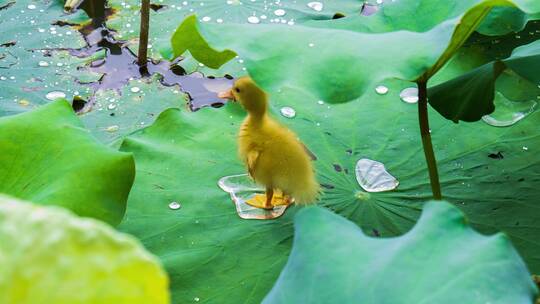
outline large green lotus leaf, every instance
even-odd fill
[[[104,223],[91,219],[80,218],[63,208],[36,206],[31,203],[0,195],[0,273],[0,302],[6,304],[29,304],[44,303],[67,304],[107,304],[111,303],[140,304],[152,303],[159,304],[169,303],[168,279],[158,260],[144,249],[140,242],[130,236],[119,233]]]
[[[79,95],[85,97],[90,94],[89,88],[75,81],[85,73],[87,78],[97,79],[97,75],[87,74],[76,68],[88,60],[76,58],[69,55],[66,49],[79,48],[85,45],[84,39],[73,26],[57,24],[78,24],[89,19],[82,11],[70,16],[63,15],[63,1],[59,0],[51,1],[12,1],[10,5],[0,11],[0,58],[0,116],[18,113],[30,110],[34,106],[50,102],[52,98],[46,99],[47,93],[56,92],[71,100],[73,96]]]
[[[185,108],[188,99],[186,94],[183,94],[178,87],[165,87],[159,83],[157,77],[153,77],[145,80],[133,80],[119,92],[112,90],[100,90],[94,94],[95,102],[92,111],[81,115],[81,119],[85,126],[101,141],[105,143],[120,144],[120,140],[127,135],[139,129],[150,125],[161,112],[168,108]]]
[[[271,1],[209,0],[192,0],[188,1],[168,0],[162,0],[153,4],[157,11],[151,11],[149,43],[152,47],[149,51],[150,56],[157,59],[162,58],[171,59],[170,36],[186,16],[196,13],[200,17],[201,21],[215,24],[235,22],[257,27],[257,24],[248,24],[248,18],[255,16],[260,24],[279,23],[299,24],[313,19],[320,20],[331,19],[335,13],[358,14],[362,7],[363,2],[356,0],[322,1],[322,7],[320,11],[310,8],[307,4],[313,2],[308,0],[275,2]],[[131,41],[130,48],[137,52],[140,23],[140,1],[134,0],[111,0],[108,4],[118,11],[108,22],[108,26],[115,30],[117,38]],[[221,76],[226,73],[237,76],[244,74],[242,62],[232,61],[225,65],[218,71],[199,66],[197,61],[187,54],[185,59],[180,64],[189,72],[198,71],[208,74]],[[283,10],[284,16],[279,12],[275,14],[275,10]]]
[[[540,83],[540,77],[537,71],[540,70],[540,39],[538,41],[516,48],[510,57],[506,59],[489,63],[482,66],[456,78],[429,88],[428,93],[429,102],[440,114],[456,123],[460,120],[465,121],[477,121],[483,116],[491,113],[496,109],[493,103],[495,94],[495,86],[497,79],[506,67],[513,72],[515,81],[510,84],[523,80],[525,84],[529,84],[528,87],[532,87],[533,98],[536,99],[537,89],[531,84]],[[507,82],[512,80],[507,78]]]
[[[385,4],[379,13],[369,17],[356,16],[330,21],[311,22],[291,27],[283,25],[273,25],[217,24],[193,21],[194,16],[188,17],[171,38],[176,57],[186,50],[201,60],[218,51],[231,50],[245,60],[247,71],[262,88],[274,94],[282,90],[296,89],[299,94],[311,94],[324,101],[331,102],[341,102],[353,100],[362,94],[371,85],[389,77],[394,77],[407,80],[429,79],[450,59],[494,6],[508,6],[513,4],[504,0],[481,1],[469,0],[449,5],[445,2],[408,0]],[[537,5],[526,1],[515,1],[524,10],[540,10]],[[200,33],[206,42],[196,38],[195,32]],[[223,56],[222,65],[232,56]],[[243,39],[237,39],[240,32]],[[185,37],[194,38],[188,41]]]
[[[538,291],[523,261],[504,234],[497,234],[489,237],[478,234],[467,225],[462,213],[455,207],[443,201],[433,201],[426,204],[418,223],[406,234],[398,238],[380,239],[367,236],[353,223],[322,208],[306,208],[296,214],[293,250],[287,263],[275,285],[263,303],[426,303],[532,303]]]
[[[246,172],[237,157],[235,137],[244,114],[239,105],[232,103],[220,109],[206,108],[194,113],[172,110],[164,111],[153,125],[130,136],[124,141],[121,150],[133,153],[137,163],[136,180],[130,196],[126,217],[119,227],[141,239],[146,248],[161,258],[172,279],[173,302],[180,303],[198,300],[205,303],[259,303],[272,287],[289,254],[293,235],[292,217],[298,208],[289,208],[284,216],[272,221],[244,220],[238,217],[228,194],[217,187],[218,179]],[[274,116],[295,131],[306,145],[317,157],[315,164],[319,180],[325,190],[320,203],[359,225],[366,234],[386,237],[403,234],[411,228],[419,216],[424,202],[432,195],[418,131],[416,106],[399,101],[399,92],[410,85],[405,81],[387,80],[379,83],[389,88],[387,95],[378,95],[372,86],[359,101],[337,105],[321,104],[315,96],[298,95],[296,90],[285,90],[272,96],[272,111]],[[540,257],[537,237],[540,233],[537,199],[540,195],[540,159],[534,151],[540,150],[540,142],[537,127],[540,120],[540,113],[535,113],[510,128],[495,128],[482,123],[451,125],[441,117],[431,117],[431,129],[438,161],[444,197],[464,211],[474,228],[486,233],[502,231],[507,233],[534,273],[540,271]],[[355,178],[355,164],[363,157],[382,162],[390,173],[398,179],[400,185],[395,191],[372,193],[364,192]],[[289,119],[280,116],[279,109],[284,106],[294,107],[297,116]],[[179,202],[181,209],[169,209],[170,202]]]
[[[85,130],[69,104],[63,99],[41,107],[33,111],[3,118],[0,120],[0,192],[40,204],[49,205],[54,204],[70,209],[79,215],[97,218],[112,224],[118,224],[124,215],[127,198],[134,179],[134,161],[131,155],[119,152],[104,146]]]

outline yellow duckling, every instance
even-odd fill
[[[266,187],[266,195],[259,195],[247,201],[248,204],[266,209],[270,209],[278,205],[288,205],[293,201],[299,204],[306,204],[315,203],[319,193],[319,185],[315,178],[310,159],[303,145],[294,133],[271,118],[268,114],[268,95],[256,85],[250,77],[244,77],[237,80],[231,90],[219,94],[219,98],[227,98],[239,102],[248,113],[247,117],[242,124],[238,135],[239,155],[246,165],[250,176],[258,183]]]

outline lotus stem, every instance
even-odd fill
[[[428,169],[433,196],[434,200],[442,200],[441,189],[439,179],[437,164],[433,148],[429,126],[427,92],[427,81],[420,81],[417,83],[418,87],[418,115],[423,148]]]
[[[138,53],[138,64],[140,68],[142,74],[148,74],[147,65],[148,36],[149,32],[149,18],[150,0],[142,0],[142,3],[140,12],[141,16],[140,29],[139,48]]]

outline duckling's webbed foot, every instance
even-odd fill
[[[265,195],[261,194],[257,194],[245,202],[248,203],[247,204],[257,208],[263,209],[270,210],[277,206],[289,205],[293,202],[292,198],[288,195],[284,194],[281,190],[277,189],[267,189]]]

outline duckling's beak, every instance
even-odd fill
[[[227,91],[221,92],[218,94],[218,98],[227,99],[234,101],[236,101],[236,100],[232,92],[232,89]]]

